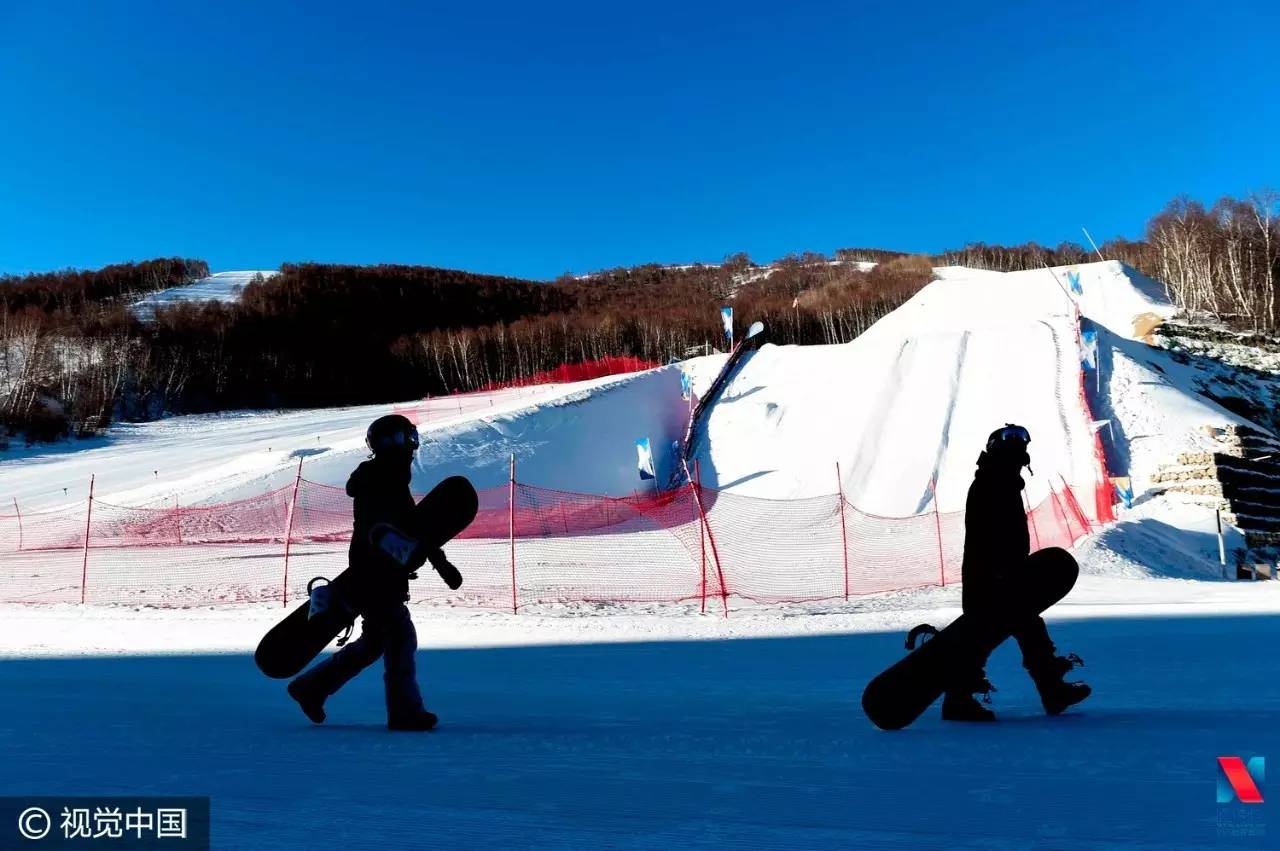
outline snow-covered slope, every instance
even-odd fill
[[[932,510],[935,479],[939,509],[961,509],[974,461],[991,429],[1015,421],[1031,429],[1034,476],[1028,482],[1028,500],[1036,504],[1064,480],[1087,494],[1099,477],[1091,425],[1080,401],[1076,311],[1099,333],[1101,375],[1089,379],[1093,415],[1111,421],[1104,431],[1112,474],[1133,476],[1140,496],[1151,471],[1205,440],[1203,427],[1242,421],[1195,391],[1191,379],[1169,353],[1141,342],[1153,322],[1174,313],[1158,284],[1115,262],[1007,274],[950,267],[937,270],[939,279],[849,345],[766,347],[748,356],[705,421],[698,459],[705,484],[749,495],[782,499],[833,493],[839,485],[851,503],[866,512],[897,517]],[[74,445],[10,452],[0,459],[0,500],[17,496],[31,509],[82,499],[90,473],[97,476],[98,497],[118,503],[140,504],[178,497],[187,505],[254,495],[290,482],[301,457],[307,479],[338,485],[363,456],[364,425],[396,405],[344,409],[177,418],[159,423],[115,426],[106,437]],[[689,406],[680,396],[678,371],[669,368],[571,385],[502,392],[456,404],[433,399],[414,484],[423,488],[447,473],[467,474],[482,488],[506,482],[510,455],[516,454],[520,481],[559,489],[617,495],[639,488],[633,441],[648,436],[661,467],[671,464],[670,442],[681,437]],[[684,362],[696,390],[704,390],[725,360],[719,355]]]
[[[794,498],[833,492],[839,463],[845,495],[863,511],[892,516],[916,514],[932,507],[932,482],[937,481],[939,507],[946,512],[962,508],[975,460],[991,430],[1012,421],[1031,429],[1034,476],[1027,492],[1033,504],[1046,496],[1050,480],[1088,487],[1097,477],[1092,428],[1079,399],[1079,359],[1076,338],[1076,301],[1068,295],[1069,275],[1077,277],[1086,294],[1078,299],[1082,313],[1131,332],[1134,316],[1167,309],[1119,264],[1108,262],[1074,268],[1010,274],[943,269],[940,278],[850,344],[823,347],[767,346],[749,356],[708,418],[700,459],[706,480],[720,487],[771,498]]]
[[[233,302],[238,300],[244,287],[257,277],[270,278],[279,272],[263,270],[259,271],[232,271],[215,273],[185,286],[171,288],[150,294],[132,305],[133,313],[141,319],[152,318],[157,308],[168,306],[182,302]]]
[[[637,474],[635,439],[648,436],[656,453],[661,482],[671,458],[670,442],[683,436],[689,404],[681,398],[678,368],[667,367],[636,374],[606,377],[570,384],[546,385],[402,404],[281,412],[247,412],[177,417],[145,424],[117,424],[103,438],[0,452],[0,499],[7,505],[16,497],[26,512],[84,500],[93,474],[97,499],[122,505],[142,505],[179,499],[186,506],[254,496],[292,481],[301,458],[307,480],[341,486],[353,468],[368,455],[363,441],[366,427],[376,417],[397,411],[417,421],[423,443],[414,473],[414,487],[426,490],[445,475],[464,474],[482,488],[506,483],[510,455],[516,455],[520,481],[547,487],[623,496],[642,486]]]

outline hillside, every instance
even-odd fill
[[[1108,475],[1131,479],[1135,504],[1095,556],[1101,571],[1218,575],[1211,506],[1161,486],[1159,473],[1186,451],[1203,451],[1213,442],[1206,430],[1252,425],[1205,395],[1172,352],[1143,342],[1153,322],[1174,313],[1156,283],[1115,262],[1015,273],[940,268],[938,279],[851,343],[831,346],[766,346],[746,358],[705,420],[695,458],[705,486],[746,498],[799,500],[841,491],[852,506],[872,516],[903,517],[959,509],[985,436],[1006,421],[1031,428],[1034,476],[1028,480],[1028,503],[1035,506],[1070,485],[1092,519],[1099,513],[1093,494],[1116,501],[1096,451],[1091,416],[1106,421],[1099,433]],[[406,404],[309,411],[192,417],[114,428],[104,438],[73,449],[28,450],[0,463],[6,492],[35,508],[82,500],[89,473],[95,473],[99,498],[119,504],[214,503],[254,496],[291,483],[301,458],[308,481],[338,486],[363,455],[363,423],[396,409],[418,418],[424,437],[413,481],[422,490],[445,474],[467,474],[480,488],[504,487],[514,454],[521,482],[559,490],[620,497],[653,487],[636,477],[634,440],[649,437],[664,481],[676,467],[670,444],[681,439],[689,408],[674,366],[623,377]],[[715,355],[682,362],[696,393],[703,393],[724,361]],[[1081,367],[1075,328],[1078,307],[1083,328],[1097,333],[1100,371]],[[1073,278],[1082,293],[1068,297]]]

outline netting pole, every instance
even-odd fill
[[[1066,482],[1065,478],[1060,475],[1060,480],[1064,489],[1064,496],[1071,511],[1076,516],[1077,522],[1081,524],[1084,534],[1089,534],[1092,527],[1077,500],[1071,486]]]
[[[87,568],[88,554],[89,550],[92,509],[94,494],[95,475],[91,474],[86,520],[85,537],[83,552],[81,594],[81,604],[83,605],[86,600]]]
[[[841,535],[844,578],[844,600],[849,600],[849,568],[847,534],[845,516],[845,501],[843,491],[843,486],[839,463],[837,461],[836,466],[838,490],[840,525]]]
[[[706,614],[706,596],[707,586],[706,541],[704,532],[700,522],[699,525],[701,572],[701,613]],[[695,487],[700,487],[700,461],[695,460]]]
[[[1049,484],[1050,492],[1056,514],[1060,516],[1069,541],[1074,545],[1075,537],[1070,527],[1070,521],[1066,511],[1062,505],[1057,492],[1050,479]]]
[[[13,502],[17,519],[18,529],[18,544],[17,548],[20,552],[23,548],[23,531],[22,518],[18,502],[14,497]]]
[[[940,575],[940,582],[942,587],[946,586],[945,567],[945,559],[940,518],[940,511],[938,502],[937,485],[937,478],[935,474],[930,481],[935,522],[936,535],[939,559]]]
[[[292,535],[296,510],[296,505],[300,486],[303,458],[300,457],[293,491],[288,512],[285,536],[284,564],[282,586],[282,607],[287,607],[288,603],[287,591],[288,585],[288,568]]]
[[[722,603],[725,617],[728,617],[727,588],[717,548],[701,498],[699,486],[690,475],[686,463],[685,468],[686,477],[689,479],[694,498],[711,550],[712,557],[715,564],[721,589]]]
[[[1026,505],[1027,515],[1035,541],[1035,549],[1038,550],[1041,548],[1037,525],[1035,520],[1034,511],[1031,507],[1029,502],[1029,498],[1024,488],[1022,493],[1025,507]]]
[[[518,608],[514,534],[515,528],[516,472],[515,456],[513,453],[510,458],[509,493],[509,529],[510,551],[511,589],[512,610],[514,615],[518,612]]]

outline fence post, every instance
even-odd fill
[[[509,490],[509,525],[510,547],[511,590],[512,610],[515,615],[518,611],[518,605],[515,554],[515,539],[514,535],[515,527],[516,475],[515,455],[511,454],[510,459]]]
[[[1221,515],[1221,509],[1220,507],[1215,510],[1216,526],[1216,532],[1220,562],[1224,579],[1228,577],[1227,565],[1225,551],[1225,546]]]
[[[18,551],[23,550],[23,529],[22,518],[18,502],[14,497],[13,502],[17,518],[18,528]]]
[[[935,520],[935,524],[939,559],[941,587],[945,587],[946,583],[945,572],[945,559],[940,519],[940,511],[938,503],[937,486],[937,478],[935,473],[930,482]]]
[[[1048,483],[1055,510],[1057,515],[1061,516],[1063,526],[1066,531],[1069,545],[1073,545],[1076,539],[1070,527],[1070,517],[1050,479]],[[1087,533],[1087,528],[1083,533]]]
[[[706,614],[706,592],[707,588],[706,555],[706,538],[700,521],[699,523],[700,550],[701,568],[701,613]],[[700,487],[700,461],[695,459],[695,488]],[[698,508],[695,502],[695,510]]]
[[[303,458],[300,457],[293,491],[287,515],[287,523],[285,535],[284,568],[282,586],[282,607],[287,607],[288,603],[287,591],[288,583],[288,569],[291,541],[296,511],[296,505],[300,486]]]
[[[1024,504],[1026,508],[1027,516],[1035,542],[1035,549],[1039,550],[1041,547],[1039,538],[1037,525],[1035,521],[1034,512],[1029,502],[1029,496],[1024,488],[1022,493]]]
[[[688,471],[687,464],[685,462],[685,473],[690,482],[690,485],[699,514],[709,542],[721,589],[722,602],[725,617],[728,617],[727,594],[727,586],[718,554],[718,550],[703,506],[699,489],[700,485],[694,482]]]
[[[1082,527],[1083,533],[1087,535],[1091,532],[1092,527],[1077,500],[1072,487],[1068,484],[1063,476],[1059,474],[1060,481],[1064,489],[1063,495],[1068,507],[1075,516],[1077,521]]]
[[[843,486],[839,463],[836,464],[838,491],[840,524],[842,548],[844,578],[844,600],[849,600],[849,567],[847,537],[845,514],[845,501],[843,493]]]
[[[86,598],[87,572],[87,564],[90,541],[92,509],[94,494],[95,475],[91,474],[87,511],[86,517],[85,538],[83,552],[81,594],[81,604],[85,604]]]

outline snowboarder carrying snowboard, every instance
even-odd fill
[[[1031,465],[1027,447],[1031,438],[1026,428],[1010,424],[993,432],[977,462],[977,472],[967,496],[962,573],[962,605],[965,615],[1008,625],[1020,648],[1024,666],[1035,684],[1046,712],[1053,716],[1088,697],[1092,690],[1084,683],[1064,682],[1064,678],[1081,660],[1075,655],[1058,657],[1044,621],[1038,614],[1017,615],[1009,622],[1010,608],[1003,593],[1010,579],[1022,568],[1030,550],[1030,540],[1022,493],[1024,486],[1020,468]],[[986,658],[970,669],[959,671],[948,686],[942,706],[942,719],[961,721],[995,721],[995,714],[976,700],[973,694],[982,692],[987,703],[992,688],[985,675]]]
[[[430,730],[437,724],[437,716],[424,708],[415,674],[416,632],[407,607],[409,579],[416,577],[371,544],[369,531],[380,522],[407,529],[415,504],[409,488],[410,466],[419,444],[417,429],[404,417],[392,414],[373,421],[365,437],[373,457],[359,465],[345,487],[354,502],[354,527],[349,550],[349,567],[364,572],[363,622],[360,636],[292,681],[286,689],[315,724],[325,721],[324,700],[381,657],[385,667],[384,679],[388,727],[393,730]],[[441,573],[456,572],[437,549],[426,556]]]

